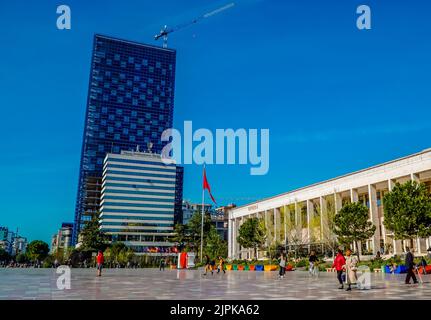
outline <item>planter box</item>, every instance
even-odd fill
[[[273,271],[277,270],[277,266],[275,265],[265,265],[264,267],[264,271]]]
[[[255,269],[255,265],[249,265],[249,269],[250,271],[254,271]]]
[[[255,265],[255,271],[264,271],[264,266],[262,265]]]
[[[285,271],[293,271],[293,266],[289,264],[289,265],[285,267]]]
[[[403,265],[399,265],[399,267],[398,265],[395,271],[395,274],[399,274],[406,273],[407,271],[407,267]]]
[[[238,265],[237,268],[238,271],[243,271],[244,269],[244,265]]]
[[[425,268],[425,270],[427,274],[431,274],[431,265],[427,265]],[[423,267],[419,267],[418,269],[420,274],[421,274],[425,273],[423,271]]]
[[[225,264],[225,269],[229,271],[232,270],[232,265],[231,264],[227,264],[226,266]]]
[[[249,271],[250,270],[250,266],[249,265],[245,265],[244,267],[244,271]]]
[[[171,266],[170,264],[170,269],[177,269],[177,266],[173,264]]]
[[[232,264],[232,270],[236,270],[234,271],[238,270],[238,265],[234,264],[233,266]]]

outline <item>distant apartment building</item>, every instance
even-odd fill
[[[78,234],[86,222],[99,213],[104,160],[107,153],[119,154],[124,150],[134,150],[138,145],[145,146],[151,142],[155,152],[160,153],[166,142],[160,141],[161,134],[165,129],[172,128],[173,120],[175,77],[176,51],[172,49],[162,48],[135,42],[99,35],[95,35],[94,39],[84,129],[80,166],[73,238],[73,245],[78,240]],[[177,219],[181,219],[181,201],[176,210]],[[182,198],[182,190],[177,190],[177,198]]]
[[[182,224],[187,225],[190,220],[195,213],[201,213],[202,211],[202,204],[192,203],[189,201],[183,201],[182,208],[182,212],[183,216],[182,220]],[[211,204],[204,204],[204,212],[207,213],[212,214],[213,209]]]
[[[17,255],[21,253],[25,253],[26,252],[28,243],[27,238],[19,236],[16,236],[14,239],[12,247],[12,255]]]
[[[12,238],[14,237],[11,237],[12,234],[7,227],[0,227],[0,247],[10,254],[11,254],[12,250]]]
[[[155,153],[134,151],[122,151],[121,154],[108,153],[104,160],[100,217],[100,229],[108,235],[111,241],[122,241],[137,254],[172,253],[174,231],[175,209],[178,204],[176,188],[182,188],[182,170],[179,170],[173,161],[167,163],[162,160],[160,155]]]
[[[27,239],[24,237],[19,236],[17,232],[12,231],[6,227],[0,227],[0,247],[2,248],[11,255],[15,255],[20,253],[24,253],[26,252],[27,244]]]
[[[73,223],[62,223],[61,228],[59,229],[57,233],[52,236],[51,245],[51,251],[52,253],[57,251],[60,249],[66,250],[70,247],[72,246],[72,241]]]

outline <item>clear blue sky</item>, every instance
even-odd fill
[[[177,68],[174,124],[180,128],[184,120],[192,120],[195,128],[270,128],[270,172],[264,176],[249,176],[249,166],[208,166],[207,173],[215,197],[220,204],[231,202],[242,204],[403,156],[430,147],[431,27],[429,16],[431,5],[424,0],[406,1],[337,0],[253,1],[239,0],[231,9],[172,35],[168,44],[177,50]],[[93,34],[98,33],[154,44],[153,37],[164,24],[177,25],[230,1],[175,0],[155,1],[88,1],[66,0],[72,11],[72,31],[56,30],[58,1],[1,1],[0,6],[0,90],[1,94],[0,225],[20,228],[22,234],[28,238],[48,241],[63,221],[73,221]],[[185,167],[184,197],[197,202],[201,196],[201,167],[190,165]],[[369,4],[372,10],[372,31],[359,31],[356,27],[356,7],[361,4]]]

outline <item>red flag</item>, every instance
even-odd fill
[[[207,189],[212,200],[216,205],[216,202],[213,196],[212,197],[210,186],[207,180],[205,167],[204,166],[203,173],[203,188],[204,190]]]

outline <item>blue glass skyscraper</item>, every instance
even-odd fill
[[[162,131],[173,126],[173,118],[175,75],[176,51],[172,49],[162,48],[100,35],[95,35],[94,40],[91,65],[83,141],[82,146],[73,238],[73,243],[76,243],[78,234],[86,221],[99,212],[104,159],[107,153],[119,153],[123,150],[135,150],[139,146],[146,149],[148,143],[152,143],[152,152],[160,153],[164,145],[160,139]],[[182,182],[182,170],[180,176]]]

